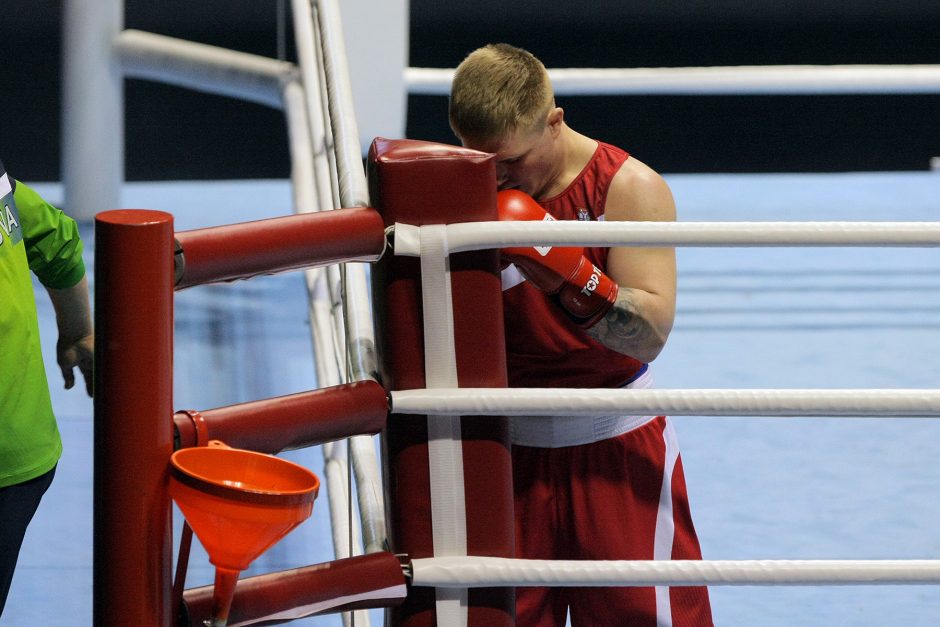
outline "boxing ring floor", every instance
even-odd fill
[[[659,388],[936,388],[940,378],[940,249],[909,248],[679,248],[679,311],[668,346],[654,365]],[[676,417],[693,512],[706,559],[877,559],[940,558],[940,423],[937,419]],[[293,273],[230,285],[201,287],[176,295],[174,409],[203,409],[316,388],[303,275]],[[28,532],[2,625],[91,626],[92,606],[92,401],[75,391],[64,392],[54,359],[55,324],[50,303],[41,295],[38,303],[52,393],[65,448],[55,480]],[[783,220],[909,221],[940,219],[940,172],[797,175],[668,175],[683,221]],[[756,587],[712,587],[711,596],[717,626],[934,625],[940,610],[940,590],[930,586]],[[173,212],[179,230],[290,214],[291,198],[286,180],[127,184],[122,205]],[[256,562],[249,574],[333,559],[324,486],[310,519]],[[210,583],[213,571],[196,542],[186,586]],[[322,456],[315,449],[284,454],[322,475]],[[297,621],[298,625],[342,625],[336,615]],[[61,202],[60,185],[35,185],[51,202]],[[83,226],[88,267],[94,266],[91,224]]]

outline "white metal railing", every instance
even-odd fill
[[[338,6],[336,0],[321,0],[314,7],[308,0],[291,0],[300,75],[305,92],[304,105],[312,144],[310,164],[306,167],[293,161],[294,174],[312,179],[318,208],[368,206],[368,190],[361,158]],[[376,371],[373,326],[364,264],[345,264],[308,271],[306,275],[311,309],[311,328],[316,355],[318,383],[324,386],[374,377]],[[324,473],[327,478],[334,552],[340,558],[360,553],[364,543],[366,552],[382,550],[385,544],[386,532],[380,477],[373,439],[369,436],[357,436],[344,441],[323,445]],[[343,623],[369,626],[369,614],[362,610],[344,614]],[[353,485],[358,499],[358,525],[352,524],[353,517],[351,509]]]
[[[254,102],[275,108],[283,107],[282,91],[284,84],[295,79],[298,70],[293,63],[132,29],[126,29],[119,34],[114,44],[125,77],[168,83],[190,89]]]
[[[302,213],[368,205],[368,193],[347,67],[337,0],[319,0],[314,7],[308,0],[292,0],[294,34],[298,52],[298,64],[135,30],[123,30],[115,37],[114,48],[123,76],[166,83],[185,88],[255,102],[284,111],[289,143],[294,212]],[[377,370],[373,324],[365,264],[355,263],[305,271],[310,307],[311,332],[318,385],[325,387],[373,377]],[[385,549],[386,535],[383,497],[374,441],[370,435],[323,445],[325,479],[328,491],[334,551],[337,558]],[[369,614],[361,610],[344,616],[344,622],[368,627]],[[351,474],[355,479],[355,492],[358,499],[357,517],[351,512]]]

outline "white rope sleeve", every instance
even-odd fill
[[[427,418],[429,483],[433,553],[437,555],[467,555],[467,522],[461,418],[428,412]],[[430,388],[457,386],[458,382],[450,276],[446,231],[442,225],[435,225],[423,230],[421,265],[421,283],[425,353],[424,358],[426,385]],[[439,624],[454,627],[465,627],[468,623],[467,589],[456,588],[451,590],[436,590],[436,618]]]
[[[935,584],[940,581],[940,560],[727,560],[693,561],[689,560],[631,561],[529,560],[472,556],[415,559],[411,561],[412,584],[416,586],[456,587],[543,586],[595,587],[668,585],[672,586],[727,585],[804,585]]]
[[[888,246],[931,247],[940,246],[940,222],[634,222],[525,221],[521,222],[479,222],[447,225],[447,237],[450,253],[519,245],[618,246],[729,246],[751,247],[774,246]],[[394,230],[395,255],[418,256],[420,251],[420,227],[396,223]]]
[[[632,389],[529,388],[440,388],[391,392],[392,412],[403,414],[489,415],[508,416],[542,415],[581,416],[624,415],[761,416],[890,416],[931,417],[940,416],[940,390],[922,389],[707,389],[693,390]]]

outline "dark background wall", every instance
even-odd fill
[[[453,68],[470,50],[486,42],[505,41],[528,48],[550,67],[637,67],[778,64],[940,64],[940,3],[935,0],[788,0],[632,0],[608,1],[514,0],[412,0],[410,11],[410,65]],[[926,169],[932,156],[940,156],[940,95],[894,96],[559,97],[572,127],[623,146],[663,172],[820,171]],[[131,79],[127,83],[127,179],[284,178],[289,171],[284,121],[281,112],[256,105]],[[26,180],[58,180],[60,173],[61,2],[53,0],[4,0],[0,44],[6,77],[0,121],[0,153],[10,169]],[[129,0],[125,4],[125,26],[275,57],[278,53],[277,3],[251,0],[205,0],[201,2]],[[407,135],[415,138],[454,142],[446,121],[445,97],[411,96],[408,103]],[[285,56],[295,58],[288,40]]]

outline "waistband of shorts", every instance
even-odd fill
[[[510,440],[515,445],[544,448],[558,448],[588,444],[619,436],[631,431],[649,422],[656,416],[630,416],[614,415],[610,416],[510,416]],[[653,387],[652,374],[648,368],[644,368],[635,378],[623,386],[623,388],[640,389]]]

